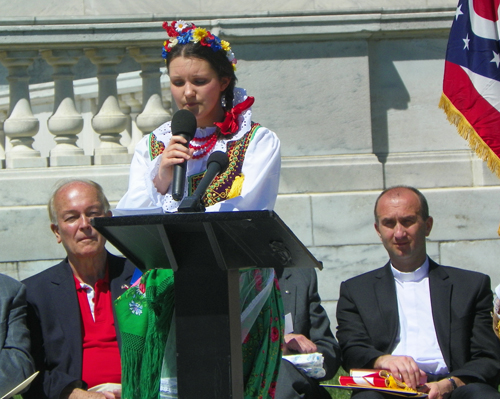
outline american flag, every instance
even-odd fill
[[[489,168],[500,177],[500,51],[499,34],[500,24],[498,15],[500,0],[460,0],[456,10],[447,48],[442,96],[439,105],[445,112],[449,121],[457,126],[459,134],[466,139],[471,147],[479,157],[487,162]]]

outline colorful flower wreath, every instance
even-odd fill
[[[230,43],[221,39],[206,29],[197,27],[192,23],[187,23],[181,20],[177,21],[172,21],[171,23],[163,22],[163,27],[166,31],[169,37],[169,40],[164,42],[162,53],[162,57],[166,60],[168,58],[168,54],[175,45],[180,44],[186,44],[190,42],[199,43],[204,46],[210,47],[215,52],[221,50],[225,50],[226,56],[233,66],[233,69],[236,70],[236,65],[237,61],[230,47]]]

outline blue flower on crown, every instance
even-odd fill
[[[213,50],[214,51],[218,51],[222,49],[221,42],[219,38],[217,36],[213,35],[214,39],[212,40],[208,40],[206,41],[210,43]]]
[[[179,44],[188,44],[191,40],[192,42],[192,30],[190,30],[182,33],[177,37]]]
[[[191,42],[195,43],[199,43],[203,46],[211,47],[214,52],[222,50],[225,52],[227,58],[231,63],[235,71],[237,60],[231,50],[230,43],[221,39],[205,29],[196,27],[196,25],[192,23],[186,23],[185,21],[179,20],[180,21],[163,22],[162,26],[166,31],[169,38],[164,42],[162,50],[162,56],[166,61],[172,48],[179,44],[181,45],[185,45]]]

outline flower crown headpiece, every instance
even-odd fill
[[[177,21],[172,21],[171,23],[163,22],[163,27],[166,31],[169,37],[169,40],[164,42],[162,54],[162,57],[166,60],[171,49],[178,44],[184,45],[190,42],[199,43],[204,46],[210,47],[215,52],[221,50],[225,51],[226,56],[231,63],[235,71],[237,61],[231,49],[229,42],[221,39],[206,29],[197,27],[192,23],[187,23],[181,20]]]

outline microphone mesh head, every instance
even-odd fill
[[[195,136],[197,125],[196,117],[190,111],[182,109],[176,112],[173,117],[171,123],[171,130],[173,135],[177,135],[181,134],[189,138],[188,141],[189,141]]]
[[[219,164],[220,166],[220,173],[221,173],[228,167],[229,161],[227,154],[221,151],[214,151],[209,157],[207,161],[207,168],[210,163],[215,162]]]

